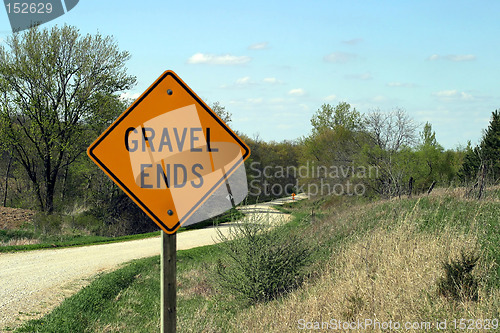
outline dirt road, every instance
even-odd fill
[[[26,320],[40,317],[49,312],[59,304],[67,297],[75,293],[84,286],[89,284],[93,277],[100,272],[110,271],[131,260],[152,256],[160,254],[160,237],[108,244],[71,248],[0,254],[0,333],[7,327],[14,327]],[[177,248],[181,250],[205,245],[214,244],[217,240],[216,228],[208,228],[184,232],[177,234]],[[292,200],[287,198],[268,203],[246,206],[239,208],[250,219],[260,215],[266,215],[274,223],[287,219],[288,215],[279,212],[270,206]],[[228,230],[229,224],[219,227],[223,232]],[[300,199],[306,196],[299,196],[295,199]]]

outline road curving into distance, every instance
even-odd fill
[[[9,253],[0,253],[0,333],[8,327],[15,327],[27,320],[38,318],[49,312],[62,302],[65,298],[73,294],[89,283],[96,274],[114,270],[122,264],[135,259],[159,255],[161,248],[161,237],[154,237],[145,239],[106,244],[56,249],[51,249]],[[181,250],[217,243],[217,228],[224,232],[228,230],[231,224],[225,224],[216,228],[212,227],[182,232],[177,235],[177,249]],[[278,223],[289,218],[289,216],[276,210],[271,206],[291,201],[291,197],[276,200],[272,202],[246,206],[238,208],[251,220],[260,215],[267,215],[272,223]],[[306,198],[306,195],[298,195],[295,200]]]

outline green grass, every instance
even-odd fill
[[[118,270],[104,275],[92,282],[90,286],[84,288],[78,293],[67,299],[57,308],[53,312],[38,320],[32,320],[15,332],[88,332],[92,326],[99,322],[104,314],[108,313],[112,310],[120,296],[131,284],[138,281],[148,270],[158,266],[158,257],[154,257],[133,262]],[[151,302],[145,294],[139,301],[142,305],[149,306]],[[150,315],[154,316],[158,314],[154,312]],[[120,309],[114,308],[115,311]]]
[[[64,333],[93,332],[159,332],[160,304],[160,286],[159,275],[160,265],[159,256],[134,261],[115,271],[98,277],[89,285],[76,294],[66,300],[51,313],[40,319],[30,321],[15,332],[51,332]],[[185,276],[178,285],[178,294],[182,295],[185,291],[194,288],[200,282],[188,277],[194,270],[202,269],[207,263],[214,262],[220,256],[221,252],[217,246],[207,246],[177,252],[177,271],[179,276]],[[189,322],[193,312],[202,307],[214,307],[201,295],[192,295],[188,297],[180,296],[178,300],[178,309],[179,323]]]
[[[317,273],[311,275],[310,287],[316,279],[320,280],[322,268],[333,255],[362,239],[376,229],[394,230],[401,226],[402,221],[411,221],[416,234],[437,235],[451,231],[468,235],[477,235],[483,262],[491,263],[491,269],[485,278],[488,290],[497,292],[500,286],[500,202],[493,200],[468,200],[447,194],[388,201],[368,202],[354,198],[325,198],[287,205],[283,208],[293,213],[295,218],[282,230],[299,231],[316,242],[320,250],[315,258]],[[157,257],[136,261],[115,272],[100,277],[79,293],[68,299],[57,309],[42,319],[29,322],[18,332],[159,332],[159,261]],[[233,323],[240,315],[251,313],[253,308],[239,302],[229,293],[223,290],[216,290],[216,285],[212,279],[212,268],[218,259],[224,258],[219,244],[178,252],[177,272],[178,276],[178,332],[227,332],[234,331]],[[302,291],[314,298],[315,287]],[[454,311],[456,305],[450,304],[449,311]],[[256,316],[249,321],[259,321],[260,317]],[[280,300],[270,303],[279,306]],[[103,290],[108,283],[109,290]]]
[[[160,231],[131,235],[115,237],[100,236],[94,235],[70,234],[63,234],[51,235],[36,233],[31,230],[0,230],[0,242],[5,242],[12,239],[38,239],[41,243],[35,244],[4,246],[0,246],[0,252],[8,252],[25,251],[52,248],[59,248],[79,246],[84,246],[96,244],[110,243],[142,239],[160,236]],[[187,227],[181,227],[177,232],[183,232],[189,230],[199,229],[228,222],[233,220],[242,218],[245,215],[234,208],[221,215]]]
[[[111,243],[118,242],[141,239],[160,236],[160,231],[148,233],[116,237],[97,236],[89,235],[68,235],[46,236],[41,237],[42,243],[36,244],[5,246],[0,246],[0,252],[8,252],[25,251],[42,249],[53,248],[58,248],[90,245],[95,244]],[[4,233],[7,236],[17,236],[24,233],[17,231],[11,232],[10,230]],[[26,238],[37,238],[35,236]],[[13,237],[8,239],[15,238]]]

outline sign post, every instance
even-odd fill
[[[225,212],[244,200],[248,192],[244,160],[250,156],[250,148],[172,71],[166,71],[123,113],[88,147],[87,154],[162,230],[161,271],[161,332],[170,333],[176,331],[176,232],[179,227],[194,224]]]
[[[161,324],[161,333],[176,333],[176,233],[168,234],[162,231],[161,236],[162,247],[161,254]]]

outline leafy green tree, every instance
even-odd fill
[[[308,136],[302,139],[301,145],[302,149],[299,160],[302,168],[308,167],[307,175],[301,177],[300,181],[301,185],[315,184],[314,188],[321,189],[321,193],[328,193],[328,191],[332,191],[335,186],[344,184],[352,176],[352,172],[345,171],[351,168],[356,155],[359,151],[361,140],[362,142],[364,124],[363,119],[359,112],[349,104],[345,102],[341,102],[335,107],[329,104],[323,104],[319,110],[313,115],[310,121],[313,128],[312,133]],[[345,172],[334,172],[342,169]]]
[[[428,121],[424,126],[423,132],[421,132],[422,146],[433,147],[437,148],[440,147],[435,137],[435,133],[432,129],[432,126]]]
[[[240,136],[249,147],[252,152],[250,158],[245,161],[249,191],[248,201],[263,201],[274,198],[289,195],[295,191],[296,179],[296,169],[298,165],[299,147],[299,143],[292,141],[272,142],[265,142],[258,137],[252,139],[244,135]]]
[[[33,28],[23,33],[13,34],[0,48],[0,139],[3,145],[12,151],[16,159],[23,167],[34,188],[41,209],[50,213],[54,210],[54,196],[60,172],[76,161],[85,150],[85,141],[89,139],[89,124],[99,119],[99,114],[105,104],[116,98],[115,93],[129,89],[135,82],[135,77],[126,74],[125,62],[131,57],[127,51],[120,51],[114,39],[99,34],[82,36],[76,28],[68,26],[56,27],[49,29]]]
[[[441,177],[440,172],[443,166],[441,163],[444,150],[442,146],[438,144],[435,137],[435,133],[432,129],[431,123],[427,122],[424,126],[423,131],[420,133],[421,137],[421,143],[417,148],[418,164],[414,166],[413,175],[414,176],[418,186],[422,191],[429,187],[434,182],[440,180]]]
[[[351,109],[351,105],[345,102],[341,102],[336,106],[334,107],[329,104],[323,104],[319,110],[315,113],[311,119],[311,124],[313,127],[313,131],[317,132],[328,129],[332,130],[339,127],[342,127],[348,130],[353,131],[361,129],[363,124],[361,114],[354,108]]]

